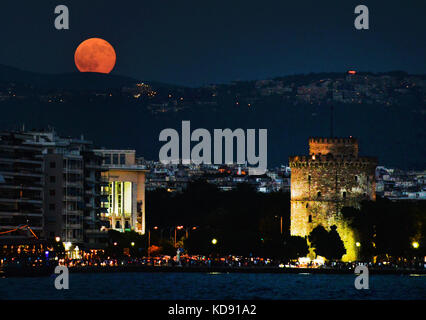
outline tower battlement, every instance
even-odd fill
[[[289,167],[307,167],[330,166],[339,166],[346,167],[350,166],[357,167],[362,167],[377,166],[377,158],[373,157],[355,157],[351,155],[341,154],[335,156],[331,154],[324,155],[320,154],[314,154],[310,156],[289,156]]]
[[[309,154],[314,155],[323,154],[321,155],[332,154],[335,156],[340,155],[351,155],[357,157],[359,149],[358,144],[358,139],[352,137],[346,138],[338,138],[316,137],[311,137],[309,140]]]
[[[327,143],[331,144],[346,143],[358,144],[358,139],[353,137],[310,137],[309,139],[309,143]]]

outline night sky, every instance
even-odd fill
[[[358,70],[375,72],[395,70],[402,70],[412,73],[426,73],[426,1],[421,0],[371,1],[338,0],[259,1],[221,0],[212,1],[188,0],[115,1],[105,0],[75,1],[6,1],[1,2],[0,15],[0,35],[1,39],[0,64],[17,67],[24,70],[48,73],[75,72],[74,51],[80,42],[90,37],[100,37],[111,43],[117,52],[117,63],[112,73],[133,77],[139,79],[195,86],[206,84],[242,80],[262,79],[291,74],[328,71],[342,71],[353,68]],[[357,31],[354,27],[354,8],[360,4],[368,5],[370,12],[370,30]],[[54,7],[61,4],[67,5],[70,11],[70,30],[55,30],[54,25]]]

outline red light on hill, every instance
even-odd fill
[[[349,69],[348,74],[356,74],[356,71],[354,70],[350,70]]]

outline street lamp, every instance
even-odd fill
[[[174,242],[174,247],[176,247],[177,239],[176,240],[177,236],[177,229],[179,230],[183,228],[183,226],[177,226],[175,227]]]
[[[419,248],[419,243],[417,241],[413,241],[415,242],[412,242],[412,247],[415,249]]]
[[[213,238],[211,242],[212,242],[213,245],[216,245],[218,241],[216,240],[218,239]]]
[[[131,242],[131,246],[135,246],[135,243],[133,242]]]
[[[356,242],[355,246],[356,245],[358,247],[362,246],[361,245],[360,242]]]

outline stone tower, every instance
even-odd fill
[[[367,199],[375,200],[375,170],[378,159],[370,157],[358,157],[359,148],[357,138],[309,138],[309,156],[293,156],[288,159],[291,169],[291,235],[306,237],[316,226],[321,225],[329,230],[332,225],[336,225],[339,234],[344,243],[347,253],[342,257],[342,261],[357,261],[359,248],[356,246],[357,236],[342,216],[341,209],[346,206],[359,207],[360,201]]]

